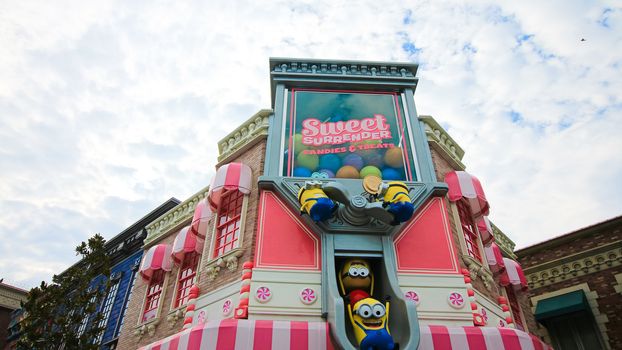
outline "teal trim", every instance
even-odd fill
[[[534,315],[537,321],[541,322],[551,318],[585,310],[590,311],[590,308],[584,293],[582,289],[576,291],[553,297],[538,301]]]

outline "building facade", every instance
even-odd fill
[[[532,317],[524,290],[527,284],[519,264],[514,259],[512,241],[488,220],[489,206],[479,179],[464,171],[463,150],[431,116],[417,116],[414,100],[417,64],[314,60],[270,59],[272,109],[261,110],[219,143],[218,165],[211,183],[148,226],[145,251],[128,309],[126,324],[117,343],[120,349],[172,349],[323,349],[340,348],[417,349],[484,348],[547,348],[546,344],[529,334]]]
[[[18,329],[15,328],[15,325],[20,316],[19,310],[21,306],[20,303],[26,300],[27,294],[25,290],[0,282],[0,349],[10,349],[15,339],[19,334]]]
[[[529,294],[530,306],[535,316],[534,324],[529,325],[533,332],[541,336],[556,348],[563,349],[622,349],[622,215],[611,219],[546,241],[517,251],[516,253],[525,270],[530,287]]]

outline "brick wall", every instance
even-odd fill
[[[161,308],[157,321],[153,322],[155,326],[152,334],[146,333],[138,337],[134,333],[139,326],[139,321],[142,317],[142,309],[148,283],[139,277],[136,282],[125,319],[124,328],[118,342],[118,349],[136,349],[176,333],[180,331],[183,323],[183,316],[172,322],[168,321],[167,317],[171,312],[179,268],[175,265],[168,276],[161,302]],[[234,281],[240,280],[243,262],[252,261],[255,248],[255,232],[257,225],[257,210],[259,193],[257,186],[258,178],[263,172],[263,164],[265,159],[266,141],[264,139],[230,162],[242,162],[250,167],[253,173],[252,190],[247,200],[246,222],[244,227],[243,252],[236,271],[230,271],[225,265],[221,270],[215,280],[209,281],[206,275],[205,266],[201,266],[198,277],[198,285],[202,295]],[[169,235],[161,239],[158,243],[172,244],[178,230],[172,230]],[[212,237],[206,237],[204,254],[208,253]],[[201,262],[205,264],[208,260],[202,258]]]

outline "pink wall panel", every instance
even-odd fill
[[[447,211],[444,201],[440,198],[433,198],[420,209],[399,235],[395,239],[394,243],[397,257],[398,273],[448,274],[458,273],[459,267],[455,248],[452,240]]]
[[[300,221],[300,214],[294,213],[271,191],[263,191],[260,198],[255,262],[255,266],[268,268],[320,270],[321,261],[320,242],[319,238]]]

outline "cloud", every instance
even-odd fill
[[[97,231],[110,238],[173,195],[183,200],[208,184],[216,165],[217,141],[261,108],[270,107],[268,56],[419,62],[420,82],[415,95],[418,113],[433,115],[465,149],[467,169],[481,179],[492,204],[491,220],[522,246],[620,214],[622,195],[616,182],[622,174],[619,147],[622,78],[622,53],[612,49],[622,44],[621,9],[613,2],[494,2],[481,0],[464,3],[442,2],[368,1],[354,5],[344,1],[268,2],[259,6],[241,1],[145,4],[140,2],[20,2],[0,5],[0,47],[0,169],[0,236],[12,238],[1,240],[0,277],[25,289],[74,263],[73,247]]]

